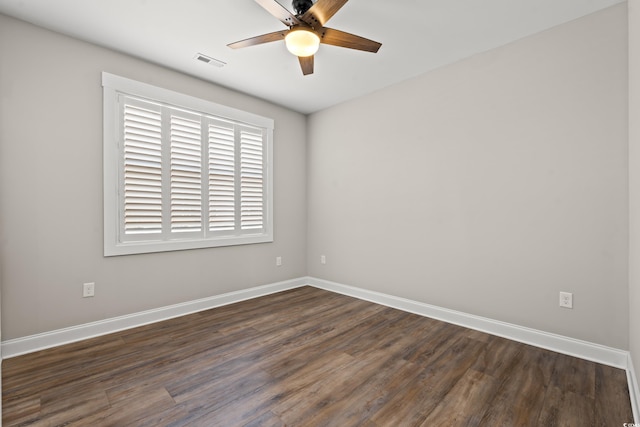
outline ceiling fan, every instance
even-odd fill
[[[292,4],[296,14],[295,16],[275,0],[254,0],[262,7],[288,27],[289,29],[270,33],[231,43],[227,46],[236,49],[276,41],[285,40],[287,48],[292,54],[298,56],[301,68],[304,75],[312,74],[314,70],[314,55],[317,51],[320,43],[375,53],[382,47],[380,43],[352,34],[323,26],[349,0],[319,0],[314,4],[313,0],[293,0]]]

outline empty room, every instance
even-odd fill
[[[385,2],[380,0],[183,0],[179,2],[138,0],[0,0],[0,340],[3,426],[584,426],[640,426],[640,0],[438,0]]]

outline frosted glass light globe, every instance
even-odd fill
[[[314,55],[318,50],[320,42],[320,37],[315,32],[302,28],[298,29],[292,29],[285,37],[286,48],[294,55],[301,57],[306,57]]]

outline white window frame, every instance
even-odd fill
[[[104,256],[112,256],[204,248],[273,242],[273,119],[268,118],[155,86],[103,72],[102,76],[103,94],[103,133],[104,219]],[[178,238],[159,240],[127,240],[122,238],[123,206],[120,196],[124,191],[121,165],[124,140],[120,101],[123,95],[142,99],[208,116],[214,119],[229,121],[239,126],[244,125],[263,129],[264,185],[263,229],[259,231],[246,231],[241,234],[236,233],[204,233],[204,236],[192,237],[187,232]],[[203,204],[208,202],[203,194]]]

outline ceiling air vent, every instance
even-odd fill
[[[222,61],[216,59],[200,53],[197,53],[194,58],[199,61],[213,66],[219,67],[223,67],[226,63]]]

